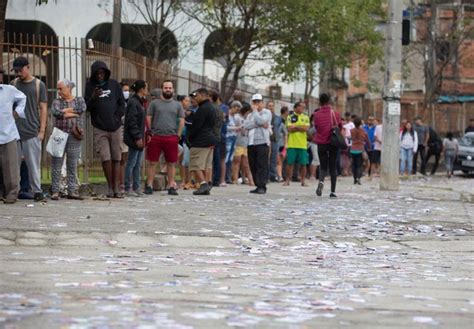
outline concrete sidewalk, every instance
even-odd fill
[[[328,182],[321,199],[315,195],[315,182],[310,186],[269,184],[267,195],[250,195],[248,186],[231,186],[213,189],[209,197],[194,197],[190,191],[180,191],[178,198],[157,192],[152,197],[106,201],[50,201],[44,204],[20,202],[12,206],[0,206],[0,328],[220,328],[224,327],[271,328],[471,328],[474,321],[474,264],[472,179],[457,176],[450,180],[438,177],[402,180],[400,192],[379,192],[377,178],[354,187],[349,177],[338,180],[337,200],[329,200]]]

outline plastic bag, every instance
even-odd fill
[[[54,127],[53,131],[48,141],[46,148],[46,150],[51,156],[56,157],[63,157],[67,141],[69,134],[55,127]]]

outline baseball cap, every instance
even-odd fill
[[[29,65],[29,62],[27,58],[22,56],[18,57],[13,61],[13,66],[12,71],[15,70],[21,70],[24,66]]]
[[[207,89],[205,88],[199,88],[189,94],[190,97],[195,97],[198,95],[196,94],[209,95],[209,93]]]
[[[263,101],[263,96],[260,94],[254,94],[251,99],[253,101]]]

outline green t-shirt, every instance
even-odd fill
[[[295,131],[293,132],[289,132],[288,139],[288,148],[307,149],[307,133],[303,131]],[[309,126],[310,125],[309,121],[309,117],[304,113],[300,114],[295,113],[288,116],[286,122],[287,127],[291,125],[302,126]]]

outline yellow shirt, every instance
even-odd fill
[[[295,131],[293,132],[289,132],[288,139],[288,148],[307,149],[307,133],[303,131]],[[310,127],[309,118],[305,113],[299,114],[299,115],[295,113],[288,116],[286,123],[287,128],[291,125],[301,126],[305,126]]]

